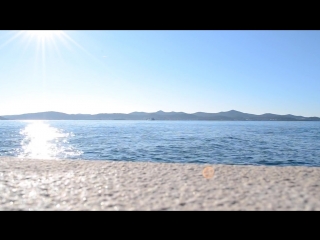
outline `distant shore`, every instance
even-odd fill
[[[0,210],[320,210],[320,168],[314,167],[288,167],[212,165],[161,163],[139,162],[111,161],[65,160],[43,160],[0,157]],[[206,179],[202,172],[205,166],[211,166],[215,170],[212,178]]]
[[[52,112],[30,113],[18,115],[12,115],[0,116],[6,119],[11,120],[167,120],[171,121],[176,120],[197,121],[201,120],[208,121],[320,121],[320,117],[313,117],[295,116],[291,114],[282,115],[267,113],[259,115],[240,112],[235,110],[231,110],[226,112],[213,113],[199,112],[194,113],[176,112],[165,112],[161,110],[153,113],[141,112],[134,112],[126,114],[124,113],[113,113],[89,114],[69,114],[58,112]]]

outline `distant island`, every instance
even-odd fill
[[[234,110],[224,112],[214,113],[197,112],[192,114],[181,112],[168,112],[158,111],[153,113],[139,112],[133,112],[128,114],[120,113],[107,113],[91,115],[89,114],[68,114],[57,112],[50,112],[32,113],[17,115],[11,115],[0,117],[0,120],[198,120],[221,121],[320,121],[320,117],[311,117],[295,116],[290,114],[284,115],[279,115],[275,114],[267,113],[260,115],[245,113]]]

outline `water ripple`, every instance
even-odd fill
[[[230,164],[273,165],[320,166],[320,122],[232,122],[198,121],[47,121],[43,122],[39,121],[28,122],[16,121],[0,121],[0,156],[12,156],[54,159],[59,158],[108,160],[148,161],[159,162],[200,163]]]

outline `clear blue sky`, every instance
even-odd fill
[[[228,111],[232,109],[248,113],[261,114],[266,113],[289,114],[320,117],[320,31],[239,31],[76,31],[46,32],[0,31],[0,115],[19,114],[46,111],[56,111],[68,113],[129,113],[135,111],[154,112],[159,110],[168,111],[182,111],[187,113]]]

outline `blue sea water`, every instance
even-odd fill
[[[114,160],[163,162],[180,163],[235,164],[254,165],[305,166],[320,166],[320,122],[244,121],[134,121],[117,120],[113,121],[0,121],[0,156],[13,156],[23,158],[56,159]]]

